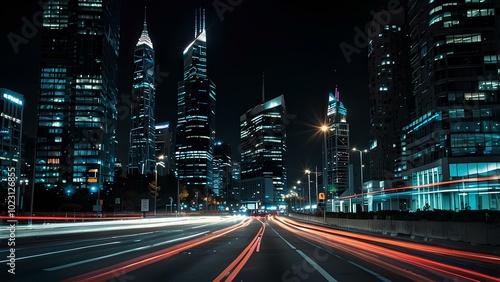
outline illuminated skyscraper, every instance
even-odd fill
[[[173,147],[173,136],[171,127],[169,122],[165,122],[156,124],[155,128],[156,150],[156,155],[158,159],[162,156],[163,161],[165,164],[165,166],[157,166],[158,174],[159,176],[163,176],[169,174],[173,174],[175,166],[175,159],[173,153],[174,152]]]
[[[99,0],[93,1],[71,0],[69,1],[44,1],[43,23],[40,29],[41,35],[40,91],[39,96],[36,147],[35,182],[48,188],[63,187],[68,195],[75,188],[102,188],[104,182],[113,182],[114,176],[117,111],[117,89],[116,78],[120,36],[120,0]]]
[[[22,131],[23,121],[24,99],[23,95],[8,89],[0,88],[0,153],[1,175],[1,182],[7,186],[11,179],[11,175],[15,175],[15,195],[11,194],[11,190],[9,190],[8,196],[15,196],[16,204],[19,207],[21,197],[20,192],[20,187],[21,165],[22,158],[26,158],[26,156],[20,156],[23,151],[21,147],[22,143]]]
[[[215,121],[216,85],[208,78],[207,65],[207,39],[205,27],[205,11],[200,9],[196,13],[194,39],[183,52],[184,67],[183,72],[183,80],[178,83],[178,104],[176,138],[176,168],[178,175],[190,192],[194,190],[201,191],[213,188],[213,159],[215,139]]]
[[[448,0],[430,1],[410,0],[408,5],[411,45],[411,67],[416,110],[416,118],[404,127],[405,139],[404,155],[406,159],[403,175],[411,185],[418,186],[407,200],[406,205],[411,210],[422,209],[427,203],[433,209],[453,210],[468,209],[500,209],[500,186],[498,178],[500,171],[500,23],[500,2],[475,0],[455,1]]]
[[[390,22],[380,28],[379,32],[373,31],[373,35],[370,39],[368,52],[370,105],[370,175],[370,179],[376,181],[386,180],[389,185],[401,185],[401,173],[402,151],[401,140],[403,127],[410,122],[410,115],[413,111],[413,98],[411,94],[411,74],[409,62],[410,58],[409,53],[410,48],[408,31],[405,23],[404,12],[392,15]],[[368,165],[368,158],[364,161]],[[363,149],[367,146],[363,145]]]
[[[261,103],[248,111],[240,117],[240,143],[241,155],[240,182],[239,186],[240,190],[240,198],[244,201],[259,201],[263,204],[270,205],[275,205],[280,198],[287,183],[287,176],[285,163],[286,157],[286,110],[284,96],[282,95],[272,99]]]
[[[214,182],[213,191],[216,195],[221,197],[223,199],[227,199],[231,192],[232,174],[231,149],[231,147],[228,143],[216,142],[214,149],[214,161],[213,176]]]
[[[155,131],[155,55],[152,42],[148,34],[145,14],[143,30],[134,50],[134,60],[135,68],[133,78],[131,114],[130,142],[128,172],[129,175],[137,175],[154,174],[156,165]]]
[[[328,99],[327,116],[327,125],[330,130],[326,132],[327,164],[327,198],[340,195],[348,189],[349,177],[348,173],[349,159],[349,125],[347,122],[347,110],[340,100],[339,92],[336,88],[335,94],[329,93]]]

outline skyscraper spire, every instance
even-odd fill
[[[144,14],[144,19],[143,28],[144,26],[143,30],[147,30],[147,26],[146,15],[146,7],[145,5]]]
[[[336,100],[340,101],[338,100],[340,100],[339,97],[340,94],[338,90],[338,86],[336,84],[335,92],[335,96]]]
[[[146,11],[146,7],[145,5],[144,13],[144,17],[143,30],[139,39],[136,45],[137,46],[142,45],[140,44],[145,44],[152,48],[153,48],[153,45],[148,33],[147,28]]]

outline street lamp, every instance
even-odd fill
[[[157,209],[157,202],[158,186],[157,179],[158,171],[157,166],[159,165],[163,167],[165,167],[165,163],[162,161],[157,161],[155,167],[155,187],[154,204],[154,215],[156,215]],[[161,155],[157,158],[161,160],[164,158],[163,155]]]
[[[179,176],[177,171],[175,171],[175,173],[177,180],[177,214],[181,213],[180,212],[180,189],[179,180]]]
[[[361,190],[361,200],[362,204],[361,206],[361,210],[364,211],[364,189],[363,170],[363,160],[362,156],[363,152],[365,153],[367,152],[366,148],[365,150],[359,150],[355,148],[354,148],[351,150],[358,152],[359,152],[360,160],[360,172]]]
[[[299,179],[297,182],[297,185],[299,185],[299,191],[301,191],[300,207],[302,208],[303,207],[304,193],[303,189],[300,186],[301,182]]]
[[[311,171],[309,170],[305,170],[305,172],[308,176],[308,187],[309,199],[309,203],[310,211],[312,214],[312,210],[311,195],[310,179],[310,175]]]
[[[323,167],[323,185],[325,188],[325,205],[323,208],[323,220],[326,224],[326,205],[328,201],[328,195],[327,191],[328,181],[328,153],[326,143],[326,136],[327,132],[333,130],[327,125],[325,124],[321,126],[321,131],[323,131],[323,151],[325,155],[325,157]],[[333,211],[333,200],[332,202],[332,213]]]

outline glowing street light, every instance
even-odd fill
[[[311,195],[310,179],[310,175],[311,171],[309,170],[305,170],[305,172],[308,176],[308,185],[309,201],[309,205],[310,211],[312,214],[312,210]]]

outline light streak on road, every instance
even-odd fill
[[[393,241],[365,235],[355,234],[356,239],[352,238],[354,235],[349,233],[296,222],[293,221],[294,225],[290,225],[291,221],[280,217],[277,222],[281,227],[289,231],[298,235],[331,247],[337,248],[380,266],[409,278],[421,281],[427,280],[415,273],[411,273],[406,270],[388,262],[384,262],[382,258],[405,262],[414,265],[418,266],[425,270],[432,270],[433,272],[446,278],[452,277],[462,279],[465,281],[500,281],[500,278],[494,277],[474,271],[423,258],[362,241],[356,238],[387,244],[396,245],[414,250],[428,252],[443,254],[453,253],[458,257],[498,264],[498,257],[467,252],[448,250],[446,252],[444,248],[424,246],[412,243],[397,243]]]
[[[408,242],[404,242],[360,234],[356,234],[339,230],[318,226],[301,223],[296,221],[280,217],[280,220],[292,225],[298,226],[304,228],[316,230],[331,234],[367,240],[380,243],[387,244],[414,250],[443,255],[452,256],[460,258],[473,260],[496,264],[500,264],[500,256],[496,256],[487,254],[483,254],[465,251],[455,250],[434,246],[428,246],[420,244]]]
[[[250,243],[240,254],[236,259],[213,280],[214,282],[229,281],[233,281],[236,276],[241,270],[245,264],[246,264],[257,247],[257,245],[260,245],[260,241],[264,233],[266,227],[264,223],[259,220],[263,225]]]
[[[245,218],[244,220],[234,225],[216,231],[201,238],[195,239],[173,246],[148,254],[97,270],[62,281],[65,282],[85,281],[90,282],[107,281],[116,277],[116,273],[120,273],[122,275],[153,263],[163,260],[181,252],[220,237],[226,234],[249,225],[252,220],[249,218]]]

